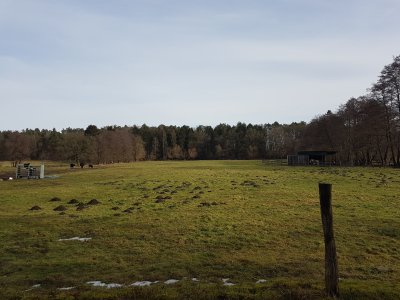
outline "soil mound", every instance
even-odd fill
[[[61,205],[59,206],[58,206],[52,210],[56,211],[66,211],[67,209],[65,206]]]
[[[28,210],[34,211],[37,210],[41,210],[42,208],[36,205],[32,207]]]
[[[96,199],[93,199],[91,200],[86,204],[91,205],[97,205],[101,203]]]
[[[52,202],[62,201],[61,200],[61,199],[57,197],[54,197],[49,200]]]
[[[81,210],[88,208],[88,206],[83,203],[78,203],[76,206],[76,210],[80,211]]]
[[[76,199],[72,199],[67,203],[70,204],[77,204],[80,202]]]

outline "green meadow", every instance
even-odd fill
[[[400,169],[385,168],[293,167],[264,164],[260,161],[166,161],[96,166],[92,169],[70,169],[67,163],[46,163],[46,175],[56,175],[42,180],[12,180],[0,182],[0,299],[324,299],[324,246],[318,194],[318,182],[327,182],[333,185],[333,216],[340,277],[340,291],[342,299],[400,299]],[[11,174],[15,171],[5,162],[0,164],[0,174]],[[138,281],[151,281],[150,286],[131,286]],[[85,241],[67,240],[74,237],[89,238]],[[171,284],[164,283],[171,279],[179,280]],[[98,286],[93,286],[89,281],[99,281]],[[114,283],[120,287],[105,286]]]

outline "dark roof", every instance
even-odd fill
[[[320,151],[315,150],[311,151],[300,151],[296,154],[301,155],[313,155],[318,156],[333,155],[337,153],[337,151]]]

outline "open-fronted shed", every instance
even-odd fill
[[[306,151],[300,151],[295,155],[288,155],[287,158],[288,165],[336,165],[336,151],[328,150],[308,150]]]

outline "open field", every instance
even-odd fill
[[[18,298],[31,299],[89,299],[93,298],[124,299],[144,298],[171,299],[177,298],[190,299],[266,299],[321,299],[324,294],[324,247],[318,196],[318,181],[333,183],[333,202],[334,224],[339,265],[341,295],[346,299],[400,299],[400,170],[385,168],[338,168],[267,166],[258,161],[186,161],[182,162],[145,162],[69,170],[68,164],[54,163],[45,172],[60,176],[41,180],[16,180],[0,182],[0,299]],[[122,284],[120,288],[92,287],[88,281]],[[14,173],[8,163],[0,163],[0,174]],[[136,281],[160,281],[145,287],[129,286]],[[87,241],[65,240],[73,237],[91,238]],[[164,284],[168,279],[178,279],[177,284]],[[95,198],[100,203],[91,205],[86,203]],[[235,286],[224,285],[222,279],[226,279]],[[73,198],[79,203],[67,204]],[[36,205],[41,210],[29,210]],[[75,287],[69,290],[59,290],[67,287]]]

